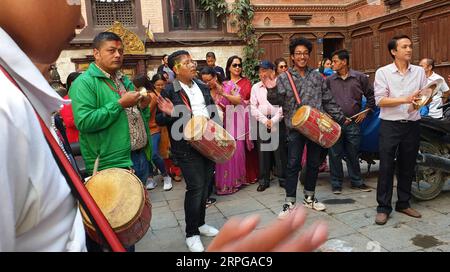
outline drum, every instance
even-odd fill
[[[309,139],[325,148],[328,148],[334,145],[339,138],[341,133],[341,129],[340,125],[335,122],[327,115],[323,113],[316,109],[309,106],[301,106],[295,113],[292,118],[292,126]]]
[[[223,163],[231,159],[236,149],[236,143],[233,137],[221,126],[212,120],[202,116],[195,116],[189,120],[185,127],[184,132],[185,139],[198,151],[204,156],[217,163]]]
[[[87,189],[105,216],[124,247],[129,247],[139,241],[146,233],[150,225],[151,215],[151,204],[147,193],[138,177],[128,170],[117,168],[108,169],[100,171],[89,179],[85,185]],[[100,245],[104,243],[97,234],[90,220],[81,206],[83,221],[89,236]]]

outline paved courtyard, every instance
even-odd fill
[[[351,189],[349,181],[345,181],[342,195],[333,195],[329,185],[329,173],[320,173],[316,190],[317,198],[328,206],[326,212],[308,211],[307,227],[317,220],[327,221],[329,229],[329,239],[321,250],[358,251],[450,251],[450,194],[448,183],[446,187],[447,191],[442,193],[434,200],[423,202],[412,200],[412,207],[422,213],[422,218],[418,219],[412,218],[400,213],[394,212],[385,226],[379,226],[374,223],[376,200],[376,193],[375,189],[368,193]],[[184,230],[185,226],[183,205],[184,201],[185,186],[184,182],[174,182],[174,188],[167,192],[163,191],[161,181],[158,186],[150,192],[151,201],[153,206],[151,226],[145,237],[136,244],[136,251],[167,252],[183,252],[188,250],[185,244]],[[273,180],[270,188],[263,192],[256,192],[257,184],[246,186],[235,194],[226,196],[214,196],[218,202],[207,209],[206,223],[219,228],[230,218],[234,216],[244,217],[253,214],[259,214],[262,220],[257,228],[262,228],[276,219],[284,200],[284,189],[278,186],[278,182]],[[378,169],[376,165],[372,167],[370,175],[366,175],[366,168],[362,166],[363,171],[367,185],[376,188]],[[302,186],[298,185],[297,201],[300,202],[302,197]],[[202,237],[206,249],[212,238]],[[396,198],[396,191],[394,191],[394,202]]]

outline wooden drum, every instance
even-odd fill
[[[151,211],[151,204],[147,193],[138,177],[128,170],[117,168],[108,169],[100,171],[89,179],[85,185],[100,209],[103,213],[125,248],[133,245],[143,237],[149,228],[152,214]],[[97,234],[90,220],[81,206],[82,217],[87,231],[90,237],[99,244],[103,243]]]
[[[184,130],[184,135],[188,142],[199,152],[206,157],[217,163],[223,163],[231,159],[236,149],[236,143],[233,137],[221,126],[212,120],[202,116],[195,116],[189,120]]]
[[[327,115],[314,108],[305,105],[299,108],[295,113],[292,118],[292,126],[309,139],[325,148],[328,148],[334,145],[339,138],[341,133],[341,128],[339,124],[334,121]]]

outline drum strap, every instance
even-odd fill
[[[183,90],[180,90],[181,100],[182,98],[183,102],[192,114],[192,110],[188,99],[183,92]]]
[[[300,99],[298,91],[292,77],[291,73],[288,71],[286,71],[287,76],[290,83],[292,89],[294,93],[296,100],[299,105],[301,104],[301,99]]]
[[[104,237],[113,251],[124,252],[125,250],[122,245],[117,236],[112,229],[109,223],[85,187],[83,182],[78,174],[74,169],[70,162],[44,122],[35,109],[36,115],[39,121],[41,128],[54,157],[61,171],[64,175],[68,184],[71,189],[73,194],[78,200],[88,214],[92,222]],[[31,102],[18,84],[6,70],[0,65],[0,70],[27,98]]]

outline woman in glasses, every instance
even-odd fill
[[[241,59],[236,56],[234,56],[228,59],[226,70],[227,79],[223,84],[221,89],[217,88],[220,92],[215,102],[223,108],[224,114],[224,127],[236,140],[236,149],[232,158],[227,162],[220,164],[216,164],[215,182],[217,195],[231,194],[237,191],[241,185],[245,183],[246,176],[245,159],[245,125],[245,113],[242,109],[236,108],[234,112],[230,111],[230,107],[242,105],[241,89],[237,83],[243,77],[239,76],[242,72],[242,64]],[[227,118],[227,108],[229,113],[232,112],[233,116]],[[233,122],[226,122],[227,119],[231,120]]]
[[[237,56],[233,56],[228,59],[226,67],[226,82],[224,82],[224,87],[232,83],[236,84],[242,100],[244,107],[248,107],[249,105],[251,89],[252,85],[250,80],[243,76],[243,66],[242,59]],[[257,182],[259,174],[258,167],[258,159],[257,150],[253,148],[253,144],[249,138],[248,127],[249,129],[249,117],[246,113],[245,120],[245,128],[247,128],[243,134],[242,139],[246,140],[245,165],[246,173],[246,177],[243,184],[253,184]]]
[[[276,75],[277,76],[282,73],[288,70],[288,66],[287,61],[283,58],[277,58],[274,62],[276,69],[275,73]]]

